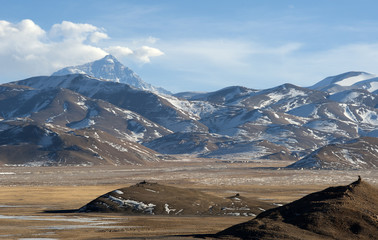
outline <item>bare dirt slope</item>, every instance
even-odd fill
[[[222,231],[216,235],[220,238],[255,239],[376,239],[378,231],[378,189],[360,179],[346,186],[331,187],[319,192],[312,193],[298,200],[280,207],[268,210],[260,214],[254,219],[245,223],[239,224]]]
[[[265,209],[273,207],[273,205],[259,200],[251,200],[238,194],[227,197],[220,197],[199,191],[195,189],[183,188],[163,185],[156,183],[147,182],[143,181],[135,185],[125,188],[121,188],[107,193],[97,198],[86,205],[79,209],[79,212],[112,212],[136,215],[142,215],[146,214],[155,215],[196,215],[245,216],[255,216]]]

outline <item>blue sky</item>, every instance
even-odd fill
[[[378,74],[378,18],[376,13],[378,2],[371,0],[350,1],[346,0],[308,1],[270,0],[190,0],[142,0],[134,1],[122,0],[92,1],[68,0],[64,1],[48,0],[0,0],[0,82],[7,82],[38,75],[48,75],[64,66],[81,64],[100,58],[109,53],[113,54],[123,63],[131,68],[147,82],[174,92],[187,91],[213,91],[231,85],[239,85],[257,89],[273,87],[287,82],[302,86],[310,86],[330,75],[335,75],[348,71],[364,71]]]

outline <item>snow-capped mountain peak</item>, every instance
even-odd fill
[[[140,89],[162,94],[170,94],[170,92],[164,89],[159,87],[155,87],[150,84],[145,82],[134,72],[129,68],[125,66],[120,62],[112,55],[108,55],[103,58],[92,62],[77,66],[72,66],[64,68],[52,74],[52,75],[57,76],[72,74],[86,74],[96,78],[105,79],[121,83],[125,83]]]

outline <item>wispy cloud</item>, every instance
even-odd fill
[[[289,58],[302,48],[302,44],[293,42],[284,44],[277,46],[271,46],[249,41],[230,39],[204,39],[200,40],[186,40],[171,42],[158,43],[158,47],[166,53],[164,57],[159,59],[156,63],[167,72],[171,72],[173,78],[180,79],[180,84],[186,84],[191,88],[197,84],[210,86],[216,88],[232,85],[242,85],[253,87],[255,81],[265,80],[264,84],[279,76],[280,66],[284,63],[286,58]],[[256,87],[261,87],[262,85],[256,83]]]
[[[165,54],[160,50],[156,48],[146,46],[142,46],[134,51],[135,58],[144,63],[147,63],[151,61],[151,57],[155,57],[160,56]]]
[[[156,61],[160,71],[166,71],[169,78],[179,80],[181,90],[201,90],[213,90],[232,85],[241,85],[258,89],[270,87],[287,82],[302,86],[310,86],[328,76],[354,70],[378,73],[378,44],[351,44],[310,52],[304,43],[296,42],[289,42],[273,46],[268,43],[262,43],[243,40],[227,39],[207,39],[197,40],[189,39],[180,41],[169,42],[159,41],[157,46],[165,52],[165,56]]]
[[[113,46],[105,48],[106,51],[111,54],[118,58],[120,58],[128,56],[133,54],[134,53],[131,49],[127,47],[117,46]]]

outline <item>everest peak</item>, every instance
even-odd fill
[[[128,84],[139,89],[145,90],[157,93],[164,94],[170,94],[170,92],[162,88],[152,86],[151,84],[145,82],[133,71],[129,68],[125,66],[120,62],[112,55],[107,55],[101,59],[81,65],[75,66],[70,66],[62,69],[52,74],[54,76],[59,76],[71,74],[86,74],[93,77]]]

